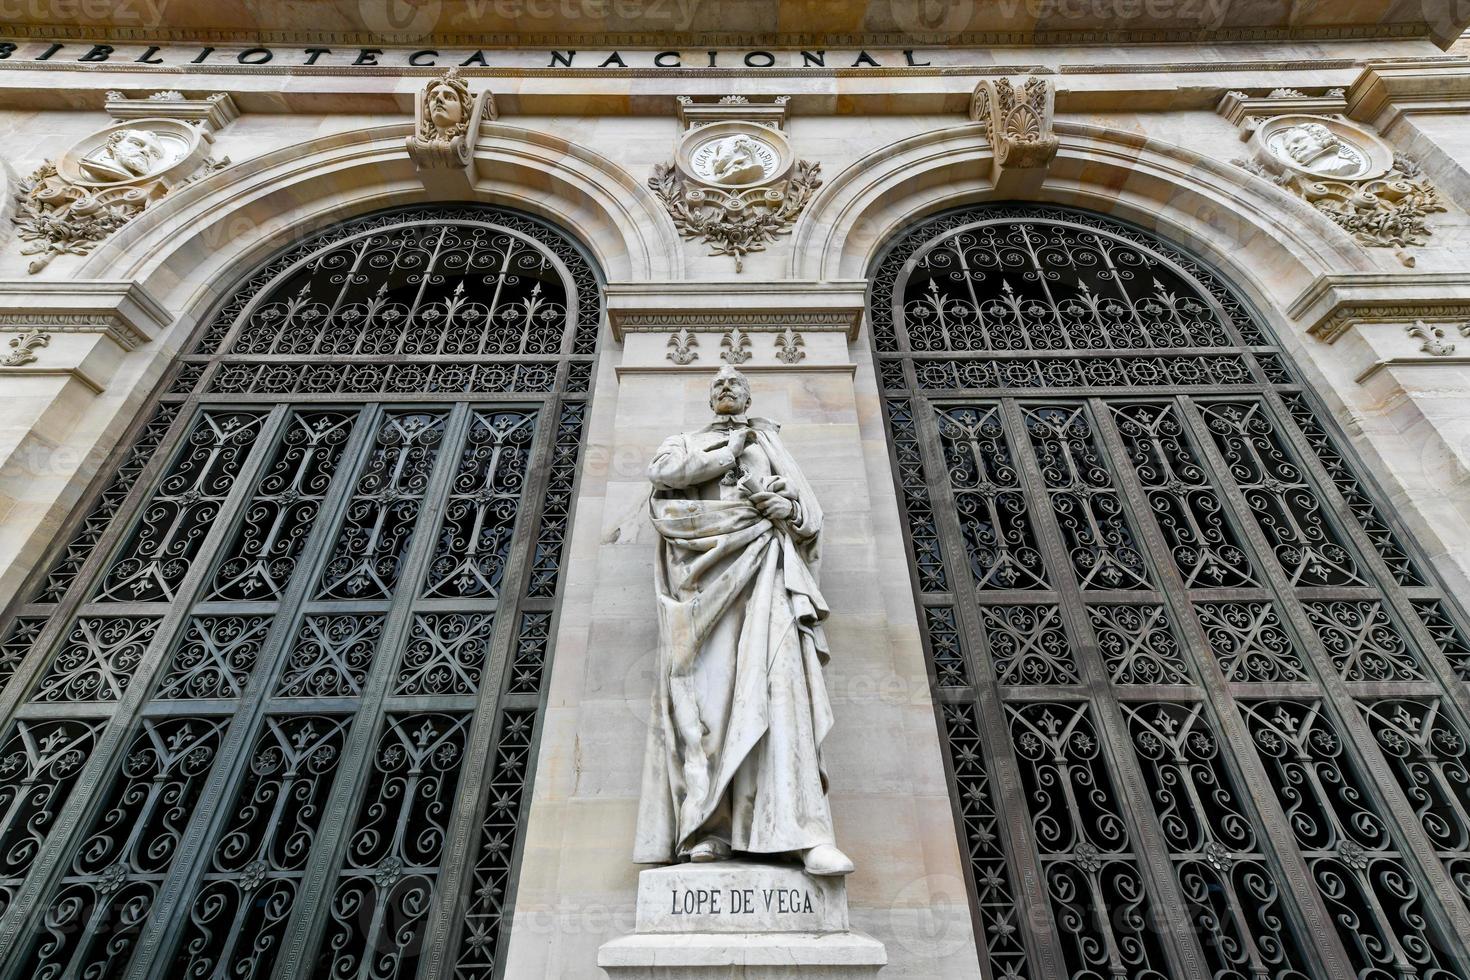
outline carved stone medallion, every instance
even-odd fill
[[[717,187],[747,187],[771,182],[784,176],[792,167],[793,155],[784,135],[755,124],[737,122],[716,124],[692,131],[682,140],[676,156],[681,169],[691,179]]]
[[[172,189],[208,175],[229,162],[208,158],[208,147],[213,138],[209,131],[183,120],[161,117],[131,119],[111,125],[81,140],[53,162],[46,162],[21,185],[16,195],[18,212],[12,219],[23,242],[22,253],[39,256],[28,265],[31,274],[42,270],[57,254],[83,255]]]
[[[1413,162],[1395,155],[1392,147],[1371,131],[1337,117],[1292,114],[1277,116],[1261,123],[1249,140],[1252,157],[1235,163],[1306,200],[1364,246],[1394,248],[1401,263],[1412,267],[1416,262],[1408,248],[1426,244],[1430,233],[1425,216],[1446,210],[1437,190]]]
[[[165,184],[178,182],[204,158],[206,147],[205,137],[198,129],[178,120],[163,118],[129,120],[106,128],[83,139],[57,160],[56,167],[59,176],[75,185],[102,187],[162,180]]]
[[[664,203],[682,236],[710,243],[713,255],[731,255],[739,272],[746,253],[764,250],[767,244],[788,231],[820,183],[817,164],[797,160],[785,133],[776,125],[748,120],[727,119],[690,126],[677,143],[674,163],[657,166],[648,184]]]
[[[1365,180],[1383,176],[1393,167],[1393,151],[1381,138],[1342,120],[1319,116],[1287,115],[1274,118],[1259,127],[1252,139],[1268,165],[1314,178],[1345,180]]]

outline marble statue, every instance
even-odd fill
[[[710,405],[717,417],[708,427],[666,438],[649,467],[651,519],[659,537],[655,576],[659,632],[657,679],[646,757],[635,854],[637,863],[710,862],[732,858],[799,859],[809,874],[842,876],[854,870],[851,861],[836,846],[820,748],[833,722],[822,673],[829,651],[821,622],[829,612],[817,585],[822,512],[803,473],[783,445],[775,422],[746,415],[752,397],[746,377],[726,364],[711,383]]]

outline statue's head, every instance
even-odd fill
[[[146,130],[123,130],[116,136],[112,148],[113,155],[120,165],[136,176],[141,176],[149,172],[162,157],[164,153],[163,147],[154,135]]]
[[[727,363],[720,370],[712,381],[709,402],[711,408],[717,415],[731,416],[744,414],[748,410],[751,400],[751,391],[748,379],[740,372]]]
[[[1341,145],[1341,140],[1325,126],[1318,123],[1308,123],[1291,127],[1282,138],[1282,146],[1298,165],[1308,166],[1328,152],[1336,152]]]
[[[427,94],[427,110],[431,121],[438,130],[445,131],[452,130],[463,121],[464,111],[459,92],[448,81],[442,80],[431,84]]]

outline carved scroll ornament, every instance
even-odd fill
[[[1032,75],[1018,87],[1007,78],[982,80],[975,89],[971,104],[971,118],[982,125],[992,146],[996,168],[1028,169],[1047,166],[1055,156],[1060,143],[1053,130],[1055,93],[1055,83],[1048,79]]]
[[[796,159],[785,133],[773,123],[733,119],[691,125],[678,142],[674,163],[657,165],[647,184],[664,204],[681,236],[710,244],[712,255],[730,255],[740,272],[745,254],[762,250],[789,230],[821,184],[818,164]],[[742,103],[722,103],[721,108],[740,107]]]
[[[128,120],[108,127],[84,139],[54,161],[44,162],[28,179],[20,182],[16,195],[17,213],[12,218],[24,243],[22,254],[38,256],[27,267],[31,274],[42,271],[56,255],[84,255],[170,191],[208,175],[228,164],[230,160],[209,158],[207,148],[212,139],[207,130],[176,119],[160,117]]]

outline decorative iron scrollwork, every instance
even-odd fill
[[[259,662],[259,654],[272,620],[270,616],[196,616],[190,620],[153,696],[160,700],[188,700],[212,698],[239,698]]]
[[[181,718],[144,720],[141,732],[131,741],[106,793],[105,803],[78,844],[63,877],[45,907],[40,935],[35,939],[27,959],[35,977],[108,976],[121,971],[149,917],[163,881],[179,853],[182,830],[196,804],[205,778],[213,765],[228,718]]]
[[[945,451],[945,461],[977,589],[1046,588],[1045,575],[1020,480],[997,406],[959,407],[939,414],[939,432]]]
[[[1113,482],[1107,462],[1095,448],[1091,424],[1083,408],[1043,407],[1024,411],[1025,422],[1056,519],[1069,549],[1072,568],[1082,589],[1145,589],[1151,584],[1143,558]]]
[[[401,977],[416,964],[418,937],[433,898],[443,848],[465,752],[469,716],[434,713],[390,715],[372,757],[367,792],[349,838],[345,867],[332,894],[327,934],[319,955],[335,975],[387,978]]]
[[[204,412],[197,421],[183,449],[143,510],[129,543],[113,562],[93,601],[118,602],[171,601],[215,521],[256,438],[267,415],[258,411]]]
[[[228,812],[226,827],[211,853],[199,890],[189,907],[187,929],[174,964],[182,977],[207,977],[227,967],[231,977],[267,978],[279,952],[280,940],[300,890],[301,876],[325,814],[325,804],[342,756],[343,741],[351,718],[319,715],[269,716],[248,754],[248,772]]]
[[[22,883],[46,843],[53,826],[62,813],[95,747],[102,723],[79,720],[17,721],[0,747],[0,903],[8,911],[18,886]]]
[[[1116,792],[1103,757],[1102,744],[1087,706],[1078,703],[1040,702],[1006,706],[1011,735],[1031,803],[1031,825],[1043,863],[1043,872],[1072,977],[1121,976],[1159,980],[1170,975],[1165,955],[1151,923],[1151,904],[1129,829],[1128,806]]]
[[[360,475],[348,511],[348,515],[320,583],[318,595],[323,598],[354,599],[381,599],[391,596],[401,573],[404,554],[415,528],[434,462],[440,449],[446,414],[427,412],[391,412],[384,415],[368,463]]]
[[[1307,980],[1307,962],[1284,907],[1283,896],[1265,857],[1248,808],[1225,765],[1218,740],[1199,705],[1157,703],[1123,707],[1132,741],[1150,790],[1149,799],[1163,830],[1179,886],[1214,976],[1268,977],[1280,980]]]
[[[1466,978],[1470,955],[1459,932],[1470,908],[1470,785],[1464,760],[1465,697],[1441,678],[1470,679],[1470,623],[1418,553],[1279,349],[1230,290],[1198,262],[1124,223],[1062,208],[1000,205],[941,214],[899,237],[873,270],[868,310],[941,732],[949,748],[951,789],[983,965],[988,974],[1094,977]],[[1000,868],[1012,873],[1022,917],[998,920],[988,898]],[[1013,782],[1017,767],[1024,792],[989,793],[988,770]],[[1018,930],[1027,939],[1024,967],[1008,951]]]
[[[292,574],[326,492],[335,473],[356,418],[356,412],[324,411],[292,413],[275,453],[244,512],[241,525],[217,569],[208,598],[215,600],[254,601],[279,598]]]
[[[1234,480],[1250,507],[1262,532],[1270,540],[1275,555],[1294,584],[1326,586],[1366,585],[1349,550],[1344,546],[1324,514],[1315,490],[1285,445],[1275,425],[1260,402],[1213,402],[1200,405],[1203,418]]]
[[[152,416],[133,442],[108,483],[79,526],[62,555],[57,559],[35,595],[35,602],[58,603],[69,588],[104,532],[109,526],[180,412],[180,405],[173,403],[163,403],[155,407]]]
[[[521,411],[474,412],[442,521],[423,595],[437,597],[495,597],[498,593],[526,475],[536,423],[535,413]]]
[[[1456,976],[1444,937],[1437,935],[1424,907],[1425,898],[1414,874],[1402,859],[1387,821],[1374,804],[1373,797],[1349,763],[1341,737],[1318,703],[1275,700],[1240,705],[1256,748],[1273,775],[1275,789],[1320,894],[1331,911],[1342,942],[1362,976]]]

